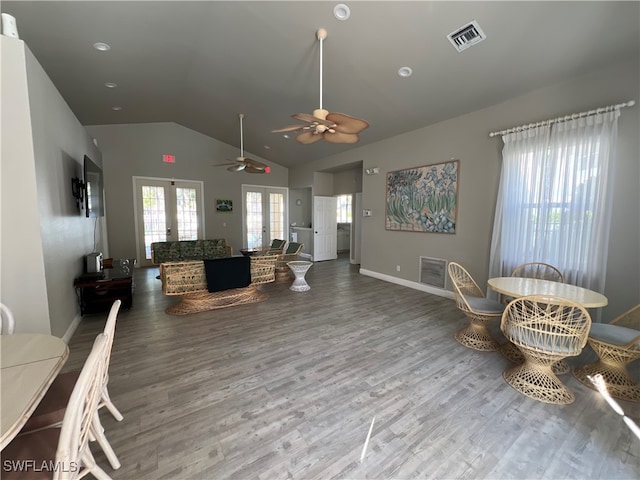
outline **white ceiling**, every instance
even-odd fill
[[[289,115],[300,112],[309,113],[319,106],[319,44],[314,34],[320,26],[329,31],[324,46],[324,108],[365,119],[371,124],[355,146],[367,144],[491,105],[509,98],[640,54],[640,2],[565,2],[501,2],[347,1],[352,18],[341,22],[331,13],[338,1],[176,2],[161,1],[67,2],[2,1],[1,10],[16,17],[18,31],[82,123],[86,125],[172,121],[240,148],[238,113],[244,113],[245,151],[289,167],[355,147],[321,142],[304,146],[270,130],[297,123]],[[458,54],[445,36],[475,19],[488,39]],[[96,41],[111,44],[110,52],[97,52],[92,46]],[[399,78],[397,70],[409,65],[415,73],[409,78]],[[104,82],[117,82],[118,88],[105,88]]]

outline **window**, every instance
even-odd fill
[[[346,195],[341,195],[337,196],[337,223],[352,223],[352,197],[351,193]]]
[[[568,283],[602,291],[604,286],[610,221],[612,165],[614,158],[618,112],[610,112],[506,134],[504,138],[503,163],[491,249],[490,276],[508,276],[514,267],[523,263],[537,261],[552,264],[560,270]]]

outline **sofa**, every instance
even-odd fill
[[[226,239],[220,238],[219,239],[176,241],[155,242],[151,244],[151,255],[152,263],[156,265],[169,262],[179,262],[219,258],[232,256],[232,247],[227,243]]]
[[[163,294],[170,296],[175,295],[181,296],[180,301],[165,310],[167,314],[182,315],[237,305],[262,301],[268,298],[268,294],[257,287],[261,285],[275,281],[275,266],[278,256],[273,254],[250,257],[250,284],[245,287],[212,292],[209,291],[205,268],[205,261],[168,262],[160,264],[160,276]]]

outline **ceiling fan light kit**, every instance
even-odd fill
[[[293,114],[292,117],[306,123],[302,125],[293,125],[271,131],[275,133],[298,132],[296,139],[300,144],[311,144],[323,139],[328,143],[343,144],[353,144],[359,141],[359,134],[370,125],[364,120],[341,113],[330,112],[323,108],[322,100],[323,86],[323,42],[327,37],[327,31],[323,28],[319,28],[315,34],[320,44],[320,103],[319,108],[315,109],[311,115],[303,113]]]
[[[240,113],[239,115],[240,125],[240,156],[236,157],[235,162],[213,165],[216,166],[227,166],[227,170],[230,172],[238,172],[243,171],[247,173],[256,173],[261,174],[270,173],[271,171],[270,167],[263,163],[246,157],[244,155],[243,132],[243,122],[244,114]]]

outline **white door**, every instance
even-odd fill
[[[273,239],[287,239],[288,233],[286,228],[288,215],[286,207],[287,203],[287,189],[275,187],[260,187],[243,185],[243,247],[248,248],[258,248],[270,245]]]
[[[354,208],[352,218],[351,242],[350,259],[351,264],[361,264],[361,232],[362,210],[362,193],[356,193],[355,196]]]
[[[314,237],[313,260],[317,261],[337,259],[337,202],[335,197],[331,197],[313,196],[313,225]]]
[[[138,263],[142,266],[151,266],[151,243],[162,241],[193,240],[204,238],[203,194],[202,196],[203,185],[202,181],[178,181],[166,179],[161,179],[134,177],[135,209],[137,253]]]

